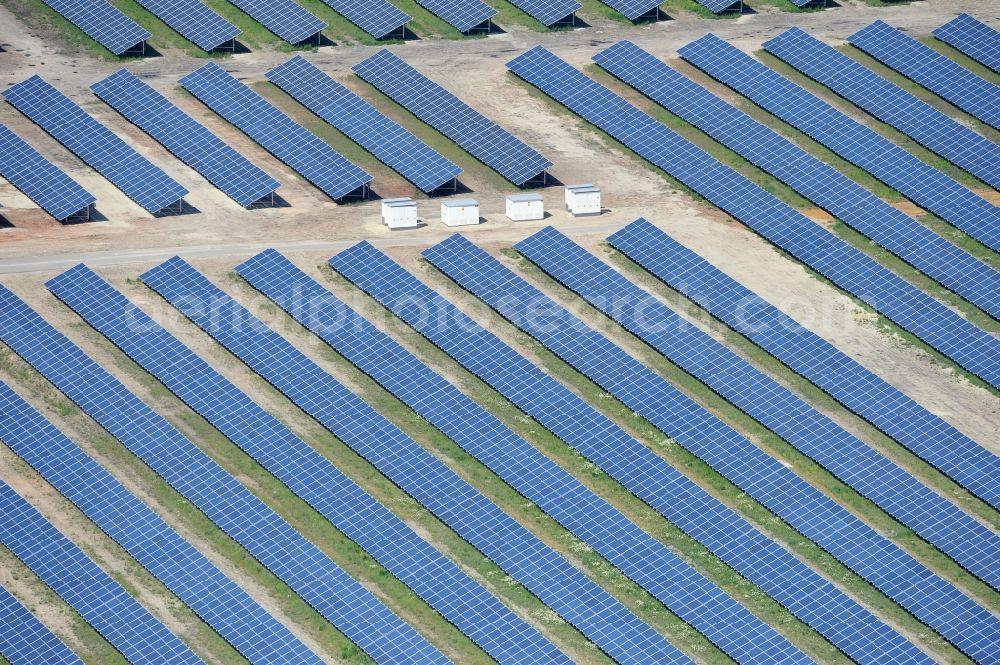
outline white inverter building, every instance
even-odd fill
[[[542,195],[535,193],[526,193],[522,194],[506,195],[506,216],[513,221],[521,221],[540,220],[544,218],[544,201]]]
[[[416,201],[410,198],[391,198],[381,200],[382,222],[391,229],[401,229],[418,228],[418,223],[417,206]]]
[[[444,224],[448,226],[456,226],[475,225],[479,224],[479,203],[474,199],[450,199],[441,202],[441,219]]]
[[[599,188],[591,184],[582,184],[578,185],[570,185],[565,187],[565,204],[568,211],[575,216],[592,215],[597,215],[601,213],[601,196]]]

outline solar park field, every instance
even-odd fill
[[[1000,663],[1000,8],[987,2],[649,0],[0,0],[0,664],[544,664]],[[586,182],[602,188],[602,214],[575,218],[562,206],[563,186]],[[439,221],[439,202],[452,196],[479,200],[481,223],[456,232]],[[414,197],[421,226],[392,232],[380,220],[380,198]],[[503,214],[505,195],[542,193],[545,219],[514,223]]]

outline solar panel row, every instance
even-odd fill
[[[64,600],[133,665],[198,665],[204,662],[78,547],[53,526],[39,511],[0,479],[0,542],[28,567],[49,587]]]
[[[400,39],[404,37],[405,25],[413,18],[386,0],[322,0],[330,7],[376,39],[395,37]]]
[[[177,157],[193,168],[243,207],[247,207],[273,194],[281,184],[248,160],[138,77],[124,68],[114,74],[92,85],[91,89],[95,94],[149,134]]]
[[[275,250],[267,250],[238,265],[236,272],[317,336],[511,485],[520,494],[530,500],[740,663],[813,662],[792,644],[613,507],[437,373]]]
[[[178,257],[142,274],[143,280],[291,400],[428,509],[622,665],[692,662],[666,639],[451,470],[292,345]]]
[[[62,221],[77,217],[89,218],[92,206],[97,199],[45,158],[26,142],[5,126],[0,123],[0,175],[56,219]]]
[[[657,277],[695,302],[824,390],[840,402],[994,507],[1000,508],[1000,459],[938,416],[932,413],[819,336],[813,333],[647,221],[640,219],[610,236],[607,242]]]
[[[515,244],[515,248],[557,280],[709,387],[812,459],[989,584],[1000,589],[1000,537],[905,470],[857,438],[710,335],[693,326],[672,309],[551,226]]]
[[[6,589],[0,586],[0,654],[12,665],[83,665],[83,661],[77,656]]]
[[[742,10],[742,0],[697,0],[697,2],[715,13],[720,13],[732,10]]]
[[[678,53],[686,60],[856,165],[868,171],[925,209],[936,214],[993,249],[1000,250],[1000,209],[869,128],[853,120],[827,103],[720,38],[710,34],[681,48]]]
[[[594,60],[605,69],[799,192],[855,229],[994,316],[1000,317],[1000,273],[935,233],[765,125],[714,95],[631,42],[622,41],[595,55]]]
[[[327,27],[327,23],[317,17],[292,0],[228,0],[279,37],[292,44],[298,44],[314,38],[319,39],[322,31]]]
[[[973,116],[1000,130],[1000,86],[987,81],[950,59],[886,23],[879,20],[848,37],[848,41],[881,62],[927,88]]]
[[[362,242],[330,259],[330,265],[523,410],[740,573],[862,665],[931,662],[917,648],[734,511],[687,478],[572,391],[488,331],[367,242]]]
[[[606,4],[619,12],[629,19],[633,21],[643,18],[656,16],[658,11],[659,5],[663,3],[659,0],[601,0]]]
[[[467,33],[475,29],[485,29],[488,21],[499,12],[495,9],[481,0],[417,0],[419,4],[463,33]]]
[[[1000,620],[944,579],[933,573],[903,550],[745,438],[741,434],[547,296],[501,264],[498,260],[457,234],[423,252],[425,258],[491,307],[702,460],[789,524],[949,640],[975,660],[990,660],[1000,644]]]
[[[577,0],[510,0],[512,4],[540,22],[548,28],[558,24],[571,23],[574,19],[575,12],[581,8],[582,4]]]
[[[202,0],[137,0],[138,3],[155,15],[180,34],[204,50],[209,52],[232,41],[241,33],[240,29],[208,7]]]
[[[238,80],[215,63],[210,63],[180,79],[180,84],[226,120],[236,126],[276,157],[287,164],[333,199],[338,200],[365,190],[372,179],[371,175],[345,158],[324,141],[286,115],[248,86]]]
[[[105,0],[43,0],[46,4],[116,55],[122,55],[142,47],[152,34]]]
[[[798,28],[792,28],[762,44],[766,50],[831,89],[835,92],[996,188],[1000,187],[1000,147],[979,134],[877,74],[851,58]]]
[[[971,57],[995,71],[1000,73],[1000,32],[967,14],[959,14],[956,18],[934,30],[932,35]]]
[[[267,73],[268,80],[281,88],[321,118],[328,122],[427,193],[450,184],[462,173],[461,169],[400,125],[382,113],[377,108],[300,56],[295,57]]]
[[[383,49],[355,66],[352,71],[411,112],[423,121],[437,129],[478,159],[518,186],[539,178],[552,163],[523,142],[437,84],[426,77],[390,51]]]
[[[530,626],[355,483],[323,455],[303,441],[175,337],[127,300],[120,292],[82,264],[47,283],[52,292],[192,408],[371,555],[501,663],[508,665],[538,663],[569,665],[571,661]]]
[[[95,120],[71,100],[36,74],[30,78],[7,89],[3,94],[7,101],[88,164],[103,175],[148,212],[155,214],[181,201],[188,191],[106,127]]]
[[[1000,341],[974,325],[822,227],[603,86],[589,78],[543,48],[536,47],[507,64],[514,73],[532,83],[726,211],[866,303],[991,384],[1000,386]]]
[[[387,664],[448,663],[446,658],[322,552],[158,414],[6,288],[0,285],[0,339],[55,385],[219,527],[377,662]]]
[[[321,665],[324,661],[305,645],[137,497],[4,383],[0,381],[0,439],[85,514],[102,530],[198,615],[251,663],[295,665],[299,663]]]

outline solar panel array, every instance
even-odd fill
[[[1000,458],[993,454],[820,337],[816,335],[647,221],[640,219],[610,236],[608,242],[661,280],[701,305],[715,316],[830,394],[834,398],[994,507],[1000,508]]]
[[[49,289],[192,408],[371,555],[502,664],[547,663],[568,665],[572,662],[531,627],[341,471],[251,399],[90,269],[81,264],[48,283]]]
[[[466,33],[476,28],[481,27],[499,12],[495,9],[481,0],[417,0],[420,5],[457,29],[461,32]]]
[[[976,132],[946,115],[927,103],[885,79],[851,58],[798,28],[792,28],[762,44],[766,50],[831,89],[835,92],[996,188],[1000,188],[1000,147]]]
[[[703,88],[631,42],[622,41],[595,55],[594,60],[605,69],[799,192],[855,229],[994,316],[1000,316],[1000,273],[929,229],[771,129]]]
[[[549,227],[515,244],[516,249],[558,281],[692,375],[826,469],[992,586],[1000,589],[1000,537],[909,473],[824,415],[801,398],[705,332],[693,326],[671,308],[553,228]]]
[[[180,34],[204,50],[209,52],[233,40],[241,33],[240,29],[208,7],[202,0],[135,0],[141,5],[155,15]]]
[[[413,18],[386,0],[322,0],[330,7],[376,39],[380,39],[392,36],[403,37],[404,26]]]
[[[26,142],[5,126],[0,123],[0,175],[56,219],[62,221],[72,217],[90,215],[90,206],[96,202],[96,198],[45,158]]]
[[[530,500],[740,663],[813,662],[792,644],[613,507],[437,373],[276,251],[267,250],[238,265],[236,272],[338,352]]]
[[[319,137],[297,123],[249,87],[214,63],[209,63],[181,79],[180,84],[226,120],[236,126],[276,157],[291,167],[333,199],[339,200],[366,187],[372,181],[372,176],[345,158]]]
[[[721,13],[733,9],[742,9],[742,0],[695,0],[700,4],[715,13]]]
[[[43,0],[46,4],[116,55],[122,55],[145,42],[152,34],[106,0]]]
[[[353,72],[455,142],[471,154],[515,184],[522,185],[541,176],[552,163],[523,142],[426,77],[390,51],[383,49],[355,66]]]
[[[158,515],[5,384],[0,381],[0,440],[23,459],[218,633],[252,663],[269,664],[324,663],[321,659],[164,521]]]
[[[426,193],[449,184],[462,173],[462,169],[443,156],[361,97],[300,56],[295,57],[267,73],[268,80],[277,85],[321,118],[335,127],[413,183]]]
[[[561,306],[457,233],[422,253],[426,259],[531,336],[702,460],[746,493],[942,635],[975,660],[991,660],[1000,642],[1000,617],[995,616],[840,505],[745,438],[741,434]]]
[[[523,410],[740,573],[862,665],[932,662],[928,657],[843,592],[754,527],[732,509],[716,499],[575,394],[365,241],[331,258],[330,265]]]
[[[651,17],[658,11],[659,5],[663,3],[659,0],[601,0],[606,4],[622,14],[627,18],[633,21],[646,17]]]
[[[320,35],[321,31],[327,27],[327,23],[314,15],[292,0],[228,0],[233,4],[279,37],[292,44],[298,44]]]
[[[427,451],[288,342],[178,257],[144,273],[143,280],[291,400],[428,509],[622,665],[637,663],[688,663],[692,662],[653,629],[461,478],[439,459]]]
[[[548,27],[564,22],[571,18],[583,5],[577,0],[510,0],[512,4]]]
[[[869,128],[845,115],[814,95],[718,37],[710,34],[678,50],[683,58],[846,159],[871,173],[927,210],[936,214],[993,249],[1000,249],[1000,209]]]
[[[934,36],[995,71],[1000,73],[1000,32],[983,23],[971,16],[963,13],[933,31]]]
[[[114,74],[92,85],[91,89],[95,94],[149,134],[177,157],[193,168],[243,207],[248,207],[273,193],[281,184],[248,160],[138,77],[124,68]]]
[[[848,37],[848,41],[881,62],[942,97],[963,110],[995,128],[1000,128],[1000,86],[985,80],[959,64],[884,22],[879,20]]]
[[[1000,385],[1000,341],[974,325],[822,227],[603,86],[589,78],[543,48],[536,47],[508,63],[510,69],[608,133],[715,204],[946,355],[993,385]]]
[[[55,528],[39,511],[0,479],[0,542],[28,567],[49,587],[72,607],[133,665],[196,665],[204,662],[78,547]]]
[[[37,665],[41,663],[48,665],[83,665],[83,661],[77,656],[6,589],[0,586],[0,654],[12,665]]]
[[[103,125],[95,120],[80,107],[40,77],[36,75],[7,89],[3,94],[7,101],[88,164],[109,180],[148,212],[155,214],[172,205],[179,203],[188,191]]]
[[[248,550],[250,554],[380,664],[447,663],[447,659],[362,586],[183,435],[5,287],[0,284],[0,339],[42,374],[219,527]]]

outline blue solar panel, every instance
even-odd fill
[[[818,386],[846,406],[993,506],[1000,509],[1000,458],[990,452],[817,335],[813,333],[645,220],[638,220],[609,237],[609,243],[675,289],[682,293]]]
[[[682,57],[851,162],[868,171],[922,207],[936,214],[995,250],[1000,250],[1000,209],[869,128],[850,118],[814,95],[718,37],[710,34],[678,50]]]
[[[710,495],[579,397],[365,241],[331,258],[330,265],[515,404],[691,536],[862,665],[930,662],[929,658],[860,605],[754,527],[732,509]]]
[[[267,78],[324,120],[328,122],[427,193],[451,183],[463,170],[454,164],[403,127],[383,114],[371,104],[300,56],[295,57],[267,73]]]
[[[882,21],[878,20],[847,38],[849,42],[883,63],[937,94],[963,110],[995,128],[1000,128],[1000,86],[987,81],[950,59]]]
[[[204,662],[78,547],[55,528],[42,514],[4,482],[0,480],[0,541],[58,595],[72,607],[133,665],[196,665]]]
[[[718,14],[730,10],[742,11],[742,0],[695,0],[700,4],[704,6],[713,12]]]
[[[1000,645],[1000,617],[995,616],[792,471],[629,354],[460,235],[455,235],[422,253],[425,258],[531,336],[705,462],[746,493],[942,635],[974,659],[992,659]]]
[[[290,399],[509,574],[622,665],[637,663],[691,663],[673,645],[479,492],[288,342],[178,257],[143,274],[143,280]]]
[[[801,398],[705,332],[691,325],[671,308],[553,228],[549,227],[516,244],[515,248],[556,279],[676,364],[805,454],[992,586],[1000,589],[1000,537],[909,473],[805,402]]]
[[[105,0],[42,0],[49,6],[116,55],[122,55],[141,46],[152,34],[118,9]]]
[[[201,0],[135,0],[141,5],[183,36],[204,50],[211,51],[233,40],[240,34],[241,30],[211,9]]]
[[[463,33],[482,27],[499,11],[481,0],[417,0],[418,4],[445,21]]]
[[[0,654],[12,665],[83,665],[83,661],[78,657],[5,588],[0,587]]]
[[[213,425],[359,545],[502,664],[547,663],[568,665],[572,662],[531,627],[343,473],[333,463],[302,440],[127,299],[90,269],[80,265],[46,283],[50,290]]]
[[[1000,341],[971,323],[786,204],[605,87],[592,80],[541,47],[536,47],[507,64],[512,71],[557,99],[641,155],[834,282],[993,385],[1000,385]]]
[[[581,8],[582,4],[576,0],[509,0],[512,4],[537,20],[547,27],[566,22],[574,16],[575,12]]]
[[[372,179],[368,173],[345,158],[320,138],[294,121],[250,88],[214,63],[210,63],[179,80],[181,85],[222,117],[240,129],[276,157],[287,164],[333,199],[339,200],[360,190],[365,190]]]
[[[954,19],[934,30],[933,35],[938,39],[946,43],[997,72],[1000,72],[1000,32],[967,14],[960,14]]]
[[[155,214],[181,201],[188,191],[104,126],[95,120],[80,107],[40,77],[36,75],[7,89],[3,94],[7,101],[109,180],[148,212]]]
[[[622,14],[627,18],[633,21],[646,17],[653,17],[658,10],[659,5],[663,3],[659,0],[603,0],[601,1]]]
[[[995,188],[1000,188],[1000,147],[979,134],[894,84],[879,76],[856,61],[798,28],[793,28],[762,44],[766,50],[932,150],[978,177]]]
[[[218,526],[247,549],[250,554],[378,662],[387,664],[448,663],[447,659],[350,576],[183,435],[5,287],[0,284],[0,339],[40,372]]]
[[[281,184],[244,157],[138,77],[124,68],[114,74],[92,85],[91,89],[95,94],[149,134],[177,157],[193,168],[242,206],[247,207],[272,194]]]
[[[413,18],[386,0],[322,0],[330,7],[376,39],[391,37],[404,38],[405,25]]]
[[[793,645],[588,488],[346,304],[275,250],[267,250],[238,265],[235,271],[312,332],[459,445],[672,610],[740,663],[813,662]]]
[[[252,663],[269,664],[324,663],[322,659],[313,653],[297,638],[137,497],[5,384],[0,382],[0,439],[92,520],[107,534]]]
[[[292,0],[228,0],[233,4],[279,37],[292,44],[298,44],[315,37],[319,37],[321,31],[327,27],[327,23],[317,17],[296,3]]]
[[[602,67],[793,188],[849,225],[994,316],[1000,318],[1000,273],[914,220],[768,127],[729,104],[632,43],[622,41],[595,55],[594,60]]]
[[[90,217],[90,205],[96,203],[96,198],[45,158],[26,142],[0,123],[0,175],[59,221],[78,216]]]
[[[526,144],[466,104],[439,85],[433,82],[390,51],[383,49],[352,68],[355,73],[418,117],[444,134],[478,159],[518,186],[537,179],[552,163]]]

